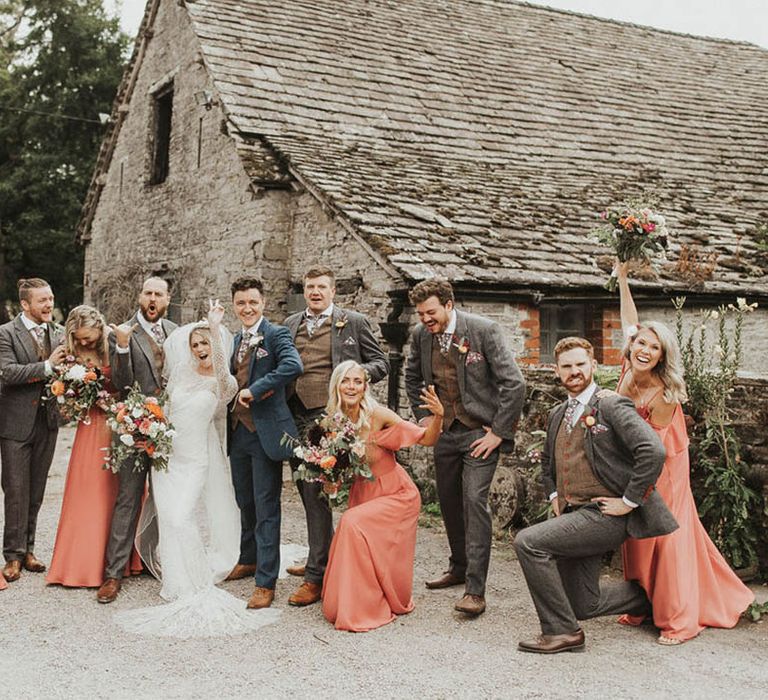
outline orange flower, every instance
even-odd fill
[[[145,408],[153,415],[160,420],[164,420],[165,418],[162,408],[159,404],[155,403],[151,403],[147,402],[149,403],[145,403]]]
[[[629,231],[633,229],[636,224],[639,223],[637,218],[633,215],[628,216],[620,218],[618,223],[625,228],[625,230]]]
[[[151,443],[147,443],[145,449],[145,451],[149,457],[153,456],[156,450],[156,449],[155,445]]]
[[[128,411],[124,408],[120,408],[115,417],[116,423],[120,423],[124,422],[127,412]]]
[[[96,380],[98,376],[93,370],[86,372],[86,373],[83,378],[84,383],[89,383]]]
[[[321,459],[319,464],[321,468],[327,471],[331,470],[336,464],[336,457],[332,455],[327,455]]]
[[[64,395],[66,388],[63,382],[59,380],[57,380],[51,383],[50,390],[52,395],[57,396]]]

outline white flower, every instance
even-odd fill
[[[157,436],[161,429],[160,424],[154,422],[151,423],[148,431],[148,435],[152,438]]]
[[[170,430],[165,431],[165,436],[172,439],[176,436],[176,431],[173,429],[168,429]]]
[[[124,444],[129,447],[132,447],[134,444],[134,439],[132,435],[130,434],[124,434],[120,436],[120,441]]]
[[[87,369],[82,365],[76,364],[70,367],[65,375],[67,379],[77,381],[82,381],[87,373]]]
[[[141,418],[144,412],[142,407],[134,407],[131,412],[131,416],[135,418]]]

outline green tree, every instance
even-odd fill
[[[99,122],[99,113],[109,113],[122,73],[129,38],[120,31],[117,18],[108,16],[100,0],[0,0],[0,298],[15,299],[15,279],[25,276],[39,276],[49,280],[64,312],[82,300],[83,251],[75,241],[75,229],[105,128]]]

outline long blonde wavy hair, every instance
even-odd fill
[[[365,390],[360,405],[360,416],[355,425],[358,430],[370,428],[370,419],[378,404],[375,398],[371,395],[369,379],[366,371],[360,364],[353,360],[348,360],[339,364],[332,373],[329,384],[329,396],[325,411],[328,416],[332,416],[338,412],[342,412],[341,383],[345,376],[353,369],[361,370],[365,378]]]
[[[88,305],[80,305],[70,311],[65,322],[65,345],[67,353],[71,355],[77,355],[78,345],[74,333],[81,328],[96,329],[102,334],[96,346],[102,360],[107,362],[108,354],[108,330],[104,317],[97,309]]]
[[[685,403],[688,399],[679,345],[673,332],[663,323],[655,321],[638,324],[635,331],[628,338],[622,352],[624,357],[629,360],[631,347],[641,330],[650,330],[657,338],[661,347],[662,355],[652,372],[658,376],[664,386],[663,398],[668,403]]]

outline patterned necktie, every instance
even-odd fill
[[[42,326],[36,326],[30,330],[33,337],[38,347],[39,352],[42,353],[44,352],[45,335],[45,328]]]
[[[151,325],[152,335],[159,346],[162,346],[166,338],[160,322]]]
[[[242,335],[241,341],[238,349],[237,356],[237,363],[238,365],[242,363],[248,351],[249,347],[250,340],[252,336],[251,331],[244,331]]]
[[[440,347],[440,352],[444,355],[448,354],[450,350],[451,344],[453,337],[453,333],[442,333],[438,335],[438,340]]]
[[[565,425],[566,434],[571,434],[573,427],[573,419],[577,408],[580,403],[575,399],[571,397],[568,401],[568,405],[566,409],[563,417],[563,421]]]
[[[305,325],[307,335],[311,338],[315,331],[319,329],[322,325],[327,316],[323,314],[314,314],[308,311],[307,311],[305,315],[306,320]]]

